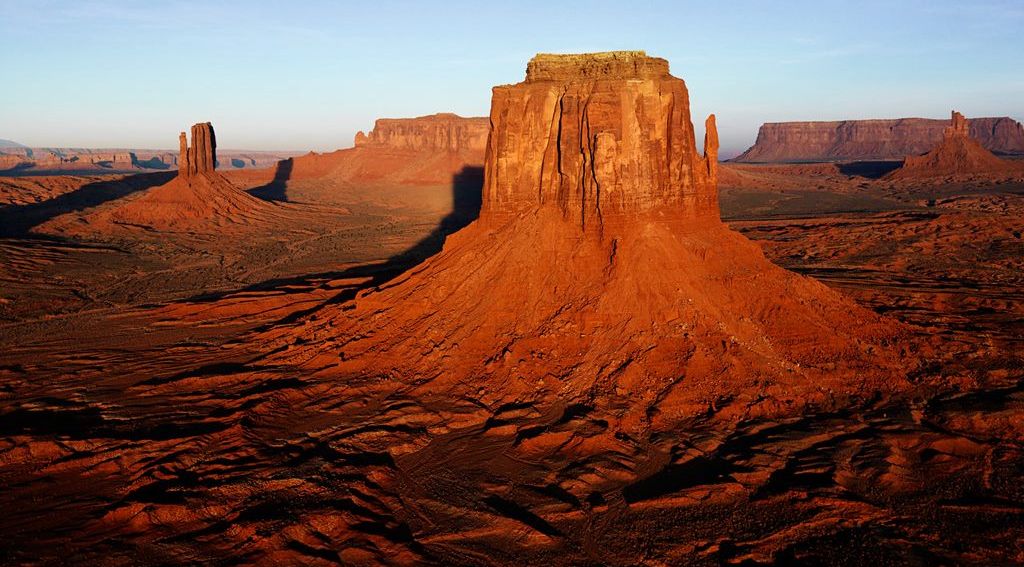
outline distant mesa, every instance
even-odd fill
[[[658,419],[706,413],[719,395],[772,401],[752,411],[771,413],[783,398],[811,404],[829,391],[856,391],[863,387],[900,388],[902,366],[890,347],[902,331],[899,325],[859,306],[817,282],[786,271],[766,261],[758,246],[727,228],[719,218],[717,199],[717,129],[713,115],[707,119],[703,152],[697,152],[686,84],[669,73],[668,61],[635,51],[572,55],[539,55],[530,62],[525,82],[493,88],[480,219],[448,238],[441,252],[407,273],[345,305],[326,306],[279,355],[284,363],[313,368],[323,376],[409,379],[420,391],[521,403],[555,394],[563,404],[584,397],[637,410],[622,418],[624,431]],[[645,412],[656,403],[658,413]]]
[[[952,111],[950,124],[944,130],[942,139],[931,151],[919,156],[908,156],[905,160],[903,166],[889,174],[887,178],[893,180],[902,180],[955,176],[971,174],[982,174],[1003,173],[1023,170],[1019,165],[999,158],[982,146],[976,139],[972,138],[968,122],[962,114]]]
[[[358,132],[354,139],[354,147],[324,154],[312,153],[292,159],[289,164],[289,179],[326,179],[343,186],[368,186],[381,185],[414,186],[447,185],[452,182],[452,178],[467,167],[482,167],[489,128],[489,118],[463,117],[449,112],[413,118],[383,118],[376,120],[373,130],[368,133]]]
[[[25,148],[26,146],[16,142],[9,140],[4,139],[0,139],[0,148]]]
[[[943,139],[943,132],[949,123],[945,120],[914,118],[876,120],[854,120],[827,122],[796,122],[766,123],[761,126],[755,144],[732,161],[751,163],[854,161],[877,160],[900,160],[909,155],[920,155],[930,150]],[[1024,155],[1024,126],[1009,117],[977,118],[967,120],[969,134],[988,150],[1001,155]]]
[[[376,120],[374,129],[367,134],[360,131],[355,135],[354,146],[359,147],[384,147],[399,150],[432,151],[482,151],[486,144],[489,127],[488,118],[466,118],[450,113],[440,113],[416,118],[383,118]]]

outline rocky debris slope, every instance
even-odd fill
[[[806,403],[805,390],[859,391],[865,388],[899,388],[901,374],[890,347],[901,329],[813,281],[772,266],[754,245],[720,223],[717,206],[715,118],[709,116],[703,156],[696,151],[686,84],[668,73],[668,62],[635,51],[584,55],[542,55],[531,61],[525,82],[493,89],[482,211],[479,220],[448,239],[442,252],[416,269],[350,304],[325,309],[303,329],[279,338],[293,342],[282,363],[302,366],[333,376],[389,376],[437,392],[460,391],[502,400],[587,397],[624,398],[633,409],[629,427],[639,427],[655,414],[676,417],[707,411],[721,395],[769,401],[750,411],[769,411],[784,399]]]
[[[909,155],[918,155],[928,151],[942,140],[947,121],[917,118],[880,120],[853,120],[829,122],[798,122],[766,123],[761,126],[755,144],[745,152],[732,160],[738,162],[796,162],[882,160],[899,160]],[[1009,117],[976,118],[967,120],[970,136],[991,152],[1009,155],[1024,155],[1024,126]]]
[[[908,156],[905,160],[903,166],[887,175],[888,180],[907,180],[924,178],[958,176],[972,174],[1010,173],[1016,171],[1024,173],[1024,167],[999,158],[986,149],[976,140],[971,137],[967,121],[962,114],[952,110],[951,123],[944,131],[942,141],[930,151],[921,156]]]

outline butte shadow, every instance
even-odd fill
[[[42,202],[0,208],[0,237],[24,237],[36,227],[64,214],[79,212],[111,202],[126,196],[168,183],[175,178],[175,173],[161,172],[130,175],[120,179],[99,181],[87,184],[73,191]]]

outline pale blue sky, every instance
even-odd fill
[[[555,0],[520,2],[267,1],[145,0],[0,0],[0,137],[35,146],[175,148],[178,132],[196,121],[213,121],[222,148],[324,150],[350,146],[355,131],[370,128],[374,118],[414,116],[449,110],[464,115],[487,115],[492,85],[519,82],[533,53],[640,49],[669,60],[673,74],[687,81],[695,123],[700,126],[706,113],[716,112],[726,156],[752,144],[760,122],[771,121],[916,116],[947,117],[953,107],[969,116],[1006,115],[1024,118],[1024,1],[692,2],[559,2]]]

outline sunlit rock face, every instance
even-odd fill
[[[179,176],[190,177],[201,174],[213,172],[216,166],[216,139],[211,122],[193,124],[191,131],[191,147],[187,143],[185,131],[181,133],[179,137],[180,148],[179,167]]]
[[[538,206],[559,208],[567,219],[584,226],[618,215],[658,212],[672,216],[718,218],[718,207],[715,186],[717,139],[713,117],[708,118],[709,132],[703,156],[696,152],[686,84],[669,73],[668,61],[638,51],[570,55],[538,55],[528,64],[526,80],[518,84],[494,87],[491,114],[492,131],[487,150],[483,215],[520,212]]]

